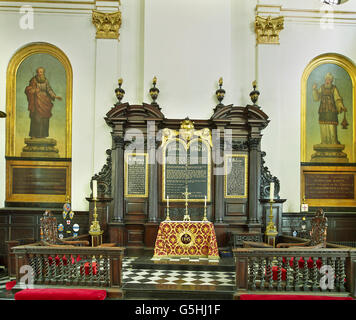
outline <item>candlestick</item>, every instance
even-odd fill
[[[207,210],[206,203],[206,195],[205,197],[205,201],[204,210],[204,214],[203,221],[208,221],[206,213],[206,208]]]
[[[166,213],[167,211],[166,216],[165,222],[166,221],[170,221],[171,220],[169,214],[169,196],[167,196],[167,206]]]
[[[270,185],[270,200],[273,201],[274,197],[274,182],[271,182]]]
[[[275,238],[278,234],[277,228],[276,227],[273,221],[273,204],[274,202],[272,198],[270,201],[270,209],[269,222],[267,226],[266,227],[265,235],[267,236],[267,243],[273,245],[274,248],[275,246]]]
[[[190,221],[190,217],[188,213],[188,195],[189,195],[192,193],[188,192],[188,189],[186,185],[186,192],[182,194],[185,195],[185,214],[183,220],[184,221]]]
[[[92,180],[93,184],[93,198],[96,199],[97,197],[97,180]]]
[[[94,203],[93,218],[89,231],[89,233],[92,237],[92,246],[96,246],[101,244],[102,242],[102,237],[103,231],[101,230],[99,221],[96,219],[98,218],[96,202],[96,197],[93,197]],[[95,181],[97,180],[92,180]]]

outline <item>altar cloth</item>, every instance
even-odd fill
[[[154,255],[153,259],[174,258],[207,258],[210,260],[218,260],[219,256],[217,242],[213,223],[202,221],[164,221],[160,223],[155,244]]]

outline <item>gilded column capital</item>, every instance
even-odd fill
[[[121,16],[121,11],[111,12],[101,12],[93,9],[92,14],[92,21],[95,26],[97,30],[96,34],[96,38],[101,39],[119,39],[119,30],[121,26],[122,21]]]
[[[255,19],[255,28],[256,38],[257,44],[279,44],[279,35],[280,31],[284,29],[284,17],[282,16],[277,17],[273,18],[270,15],[266,18],[257,15]]]

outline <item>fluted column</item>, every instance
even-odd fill
[[[149,199],[148,222],[158,222],[158,180],[156,155],[157,149],[157,145],[155,139],[155,132],[153,127],[149,133],[149,136],[147,140],[147,148],[149,156]]]
[[[222,139],[221,141],[219,136],[214,138],[214,150],[213,148],[214,155],[214,159],[215,165],[213,174],[215,179],[215,223],[223,223],[224,219],[224,175],[222,174],[224,169],[223,155],[224,151],[224,144]]]
[[[113,223],[114,222],[123,222],[124,216],[124,138],[121,136],[113,136],[113,142],[112,161],[113,165],[112,172],[112,191],[113,199],[111,213]]]
[[[259,178],[260,174],[259,153],[260,138],[249,138],[248,142],[249,146],[249,174],[250,172],[249,181],[249,196],[248,198],[249,210],[248,224],[251,225],[259,224],[258,213],[258,207],[259,183],[260,185]]]

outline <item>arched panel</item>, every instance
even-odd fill
[[[49,203],[53,206],[62,205],[71,194],[72,115],[72,81],[73,77],[71,64],[65,53],[54,45],[47,43],[32,43],[18,50],[10,60],[7,71],[7,92],[6,101],[7,105],[6,148],[7,185],[6,190],[6,205],[17,205],[22,202],[28,205],[38,206]]]

